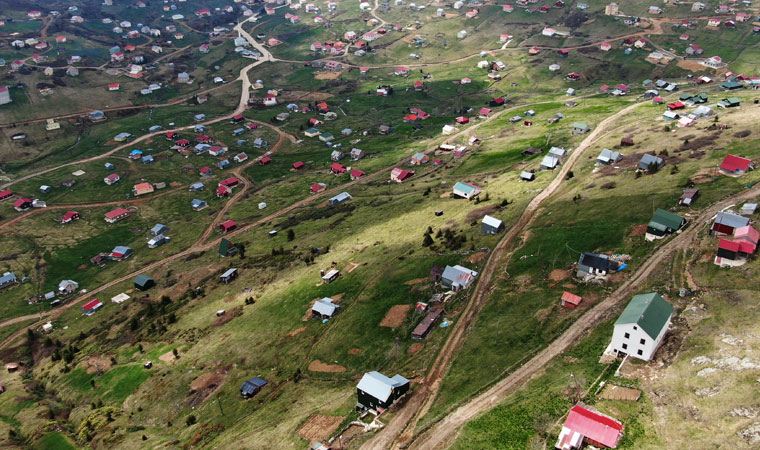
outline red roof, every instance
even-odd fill
[[[114,181],[119,179],[119,175],[117,174],[109,174],[109,175],[105,177],[105,178],[109,180]]]
[[[72,220],[79,217],[79,213],[75,211],[68,211],[63,215],[62,220],[64,222]]]
[[[87,311],[89,311],[97,307],[102,306],[102,304],[99,300],[95,299],[92,299],[83,305],[82,308]]]
[[[678,101],[668,105],[668,109],[673,110],[681,109],[685,108],[685,104],[679,101]]]
[[[181,146],[185,146],[190,144],[190,141],[186,139],[181,139],[177,141],[176,140],[176,144]]]
[[[566,302],[570,303],[577,306],[581,301],[583,298],[579,296],[566,291],[564,291],[562,296],[561,299]]]
[[[207,166],[205,166],[201,168],[200,171],[201,174],[209,173],[211,172],[211,168]]]
[[[216,194],[219,196],[223,196],[229,194],[230,192],[230,188],[226,186],[218,186],[216,190]]]
[[[264,165],[272,162],[271,158],[267,156],[265,156],[260,160],[260,164]]]
[[[17,199],[13,204],[14,207],[20,207],[26,204],[30,204],[31,202],[31,200],[24,198],[19,198],[21,199]]]
[[[109,84],[109,88],[119,88],[119,83],[111,83],[113,84]]]
[[[165,133],[166,137],[171,139],[177,136],[177,133],[173,131],[169,131]]]
[[[414,86],[416,87],[423,86],[423,81],[419,81],[418,79],[418,81],[414,81]]]
[[[205,135],[201,135],[199,136],[198,136],[197,140],[200,142],[206,141],[210,141],[211,139],[209,136]]]
[[[346,170],[345,166],[344,166],[341,164],[337,163],[333,163],[331,167],[331,171],[338,173],[344,173]]]
[[[221,186],[226,186],[233,187],[238,185],[239,181],[236,177],[230,177],[219,182],[220,187]]]
[[[236,228],[236,222],[233,220],[228,220],[226,221],[221,223],[220,226],[223,230],[228,231],[233,229]]]
[[[293,168],[297,170],[303,168],[305,164],[301,161],[298,161],[292,165]]]
[[[571,430],[579,433],[589,439],[600,443],[608,447],[613,448],[616,446],[621,434],[623,427],[621,423],[616,420],[604,415],[589,410],[579,405],[575,405],[571,410],[564,424],[564,426]]]
[[[469,118],[462,116],[458,117],[456,119],[457,124],[458,123],[465,124],[469,122]]]
[[[244,118],[245,117],[241,114],[240,114],[233,116],[232,120],[243,120]]]
[[[480,115],[489,115],[491,112],[492,111],[488,108],[481,108],[481,110],[479,112]]]
[[[116,218],[123,215],[128,214],[129,214],[129,210],[122,208],[117,208],[113,210],[106,213],[105,216],[107,218]]]
[[[729,154],[724,159],[720,166],[720,169],[732,172],[742,171],[745,172],[749,169],[749,165],[751,164],[751,160],[737,156]]]
[[[327,187],[323,184],[317,183],[310,187],[310,190],[313,192],[318,192],[325,189]]]
[[[0,191],[0,199],[8,198],[9,197],[13,195],[12,191],[5,189],[7,190]]]
[[[355,169],[350,172],[350,176],[356,178],[360,177],[365,175],[366,174],[362,171],[357,169]]]
[[[500,105],[504,103],[504,98],[502,97],[496,97],[498,98],[493,98],[492,101],[497,104]]]
[[[760,243],[760,233],[753,226],[748,225],[743,227],[737,228],[734,231],[734,238],[747,240],[755,244]]]
[[[721,239],[718,248],[734,252],[739,252],[741,247],[739,242],[731,241],[727,239]]]

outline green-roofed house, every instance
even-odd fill
[[[647,361],[651,360],[662,341],[669,328],[674,309],[664,298],[654,291],[653,293],[635,295],[615,323],[612,339],[606,353],[611,353],[617,356],[622,356],[626,355]]]
[[[585,134],[589,132],[590,132],[591,129],[589,125],[585,124],[586,123],[575,122],[572,126],[572,134],[575,135]]]
[[[144,274],[140,274],[134,278],[134,287],[143,291],[149,289],[155,285],[154,279],[148,275]]]
[[[722,108],[730,108],[739,107],[741,103],[741,100],[737,97],[730,97],[722,100],[717,103],[718,106]]]
[[[225,238],[222,238],[219,245],[218,252],[221,257],[229,257],[233,256],[238,253],[238,249],[235,245]]]
[[[662,209],[658,208],[655,212],[647,227],[645,238],[648,242],[657,239],[661,239],[667,235],[674,233],[681,229],[686,223],[686,219],[680,216]]]
[[[469,183],[463,182],[457,182],[453,187],[453,195],[470,200],[480,194],[481,190],[478,186]]]

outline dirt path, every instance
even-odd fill
[[[675,252],[687,250],[717,212],[738,201],[753,199],[760,193],[760,185],[727,198],[703,211],[690,225],[686,230],[663,245],[642,264],[638,270],[606,299],[589,310],[574,323],[559,337],[551,344],[515,371],[491,388],[456,410],[420,436],[410,448],[431,450],[444,447],[452,442],[458,429],[477,415],[494,407],[517,388],[532,378],[552,360],[580,339],[597,324],[609,317],[618,305],[631,297],[639,286],[646,282],[658,265]]]
[[[410,440],[417,421],[424,416],[432,405],[454,355],[464,341],[471,325],[477,317],[480,310],[490,295],[493,275],[517,237],[535,218],[535,213],[541,203],[555,192],[563,182],[567,173],[582,154],[601,136],[606,132],[612,122],[644,103],[638,103],[629,106],[608,117],[598,124],[595,128],[570,155],[550,184],[530,202],[516,223],[505,235],[491,254],[481,273],[481,277],[469,301],[425,379],[425,388],[417,390],[408,403],[381,432],[361,448],[366,449],[379,449],[392,448]]]

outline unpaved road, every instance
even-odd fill
[[[532,199],[515,224],[505,235],[491,254],[480,275],[480,279],[467,305],[426,377],[424,388],[417,389],[405,406],[374,438],[366,442],[361,448],[366,449],[380,449],[393,448],[411,439],[414,428],[418,420],[427,412],[434,401],[442,381],[445,376],[456,350],[461,346],[480,310],[490,295],[493,275],[517,237],[535,219],[535,213],[541,203],[558,189],[564,180],[567,173],[578,159],[599,137],[603,136],[614,121],[644,103],[635,103],[602,120],[590,134],[572,152],[555,177],[545,189]]]
[[[635,294],[638,287],[645,282],[659,264],[675,252],[689,249],[698,235],[717,212],[736,202],[753,199],[760,194],[760,185],[727,198],[703,211],[690,225],[687,229],[664,244],[643,263],[638,270],[607,298],[590,309],[551,344],[515,371],[488,390],[456,410],[419,437],[410,448],[425,450],[444,448],[453,442],[455,435],[462,425],[495,406],[516,389],[535,376],[551,361],[580,339],[597,324],[611,316],[617,306]]]

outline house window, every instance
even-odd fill
[[[633,328],[633,330],[638,330],[637,326],[634,325]]]
[[[637,352],[638,355],[641,356],[643,355],[643,350],[639,349]]]
[[[625,343],[622,344],[622,349],[625,350],[627,349],[628,345]]]
[[[640,343],[641,345],[645,345],[646,341],[643,337],[641,340],[640,338]]]
[[[630,338],[630,334],[626,332],[624,335],[625,340],[626,339]]]

